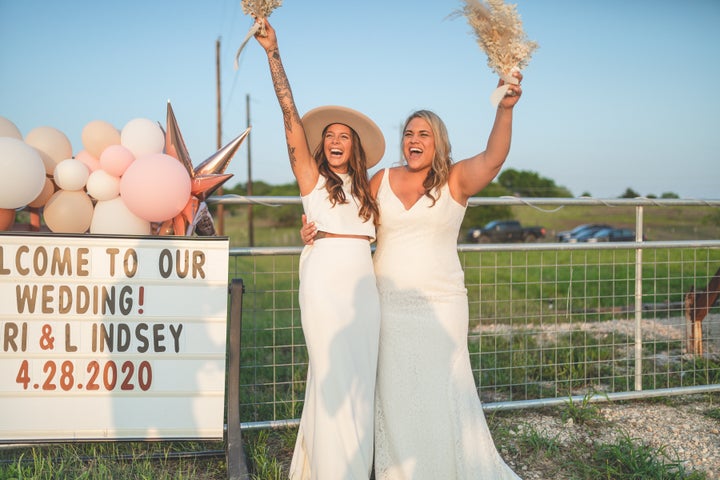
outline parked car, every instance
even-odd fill
[[[591,227],[583,229],[568,240],[569,243],[584,242],[593,237],[597,232],[615,228],[609,225],[597,224]]]
[[[607,227],[609,228],[590,229],[586,229],[577,234],[569,239],[568,242],[571,243],[587,242],[591,238],[598,232],[608,230],[614,227]]]
[[[515,242],[533,242],[545,237],[546,233],[546,228],[538,226],[528,227],[523,227],[519,221],[511,220],[503,220],[499,221],[491,221],[483,227],[470,228],[466,236],[468,241],[474,243],[488,243],[492,242],[496,243]]]
[[[635,233],[633,230],[625,228],[611,228],[607,229],[601,229],[585,240],[589,243],[604,242],[613,242],[636,241]]]
[[[577,226],[571,230],[566,231],[562,231],[557,234],[557,242],[570,242],[574,238],[581,234],[587,234],[596,232],[600,230],[608,228],[613,228],[609,225],[605,224],[582,224]]]

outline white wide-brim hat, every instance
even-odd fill
[[[302,118],[302,122],[310,150],[313,154],[322,141],[322,132],[326,126],[337,123],[346,125],[354,130],[360,138],[366,157],[368,169],[374,166],[382,159],[385,149],[385,140],[381,130],[373,120],[360,112],[346,107],[330,105],[315,108],[307,112]]]

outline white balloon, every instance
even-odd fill
[[[145,118],[137,118],[128,122],[121,131],[120,140],[121,145],[131,151],[136,158],[146,154],[162,153],[165,145],[165,137],[161,127],[157,123]]]
[[[151,223],[140,218],[133,214],[125,205],[120,196],[113,199],[97,202],[90,227],[90,234],[113,234],[136,235],[149,235],[151,232]]]
[[[15,209],[23,207],[34,200],[42,191],[45,184],[45,166],[39,152],[19,139],[8,137],[0,137],[0,208],[9,209]]]
[[[120,195],[120,178],[110,174],[104,170],[100,169],[92,172],[88,178],[86,187],[88,194],[97,200],[103,201],[106,200],[110,200]]]
[[[57,164],[53,173],[53,178],[56,184],[60,189],[72,191],[82,190],[86,185],[90,172],[86,164],[79,160],[70,158],[64,160]]]

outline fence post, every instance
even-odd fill
[[[635,319],[635,343],[634,347],[635,357],[635,369],[634,384],[636,391],[642,391],[642,313],[643,309],[642,304],[642,265],[643,253],[642,248],[637,248],[635,262],[635,303],[634,307]],[[636,208],[636,226],[635,228],[636,242],[642,242],[644,225],[643,224],[643,206],[639,204]]]
[[[228,337],[226,391],[227,428],[226,433],[226,463],[228,480],[246,480],[250,478],[247,466],[247,462],[242,443],[239,389],[240,391],[240,357],[242,310],[242,295],[244,291],[244,286],[241,279],[233,279],[230,288],[231,305],[229,322]]]

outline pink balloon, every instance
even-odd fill
[[[188,202],[191,192],[191,179],[185,167],[176,159],[166,154],[157,153],[139,157],[129,166],[121,178],[120,187],[120,195],[130,211],[139,217],[151,222],[160,222],[171,219],[180,213]]]
[[[94,156],[86,150],[82,150],[75,155],[75,159],[79,160],[85,164],[92,173],[100,168],[100,163],[97,157]]]
[[[76,191],[58,190],[47,202],[43,211],[43,217],[48,227],[52,232],[59,233],[85,233],[89,228],[92,220],[93,206],[91,199],[84,191]]]
[[[121,145],[110,145],[101,153],[99,161],[101,168],[111,175],[117,177],[121,177],[129,166],[135,159],[134,154],[127,148]]]

